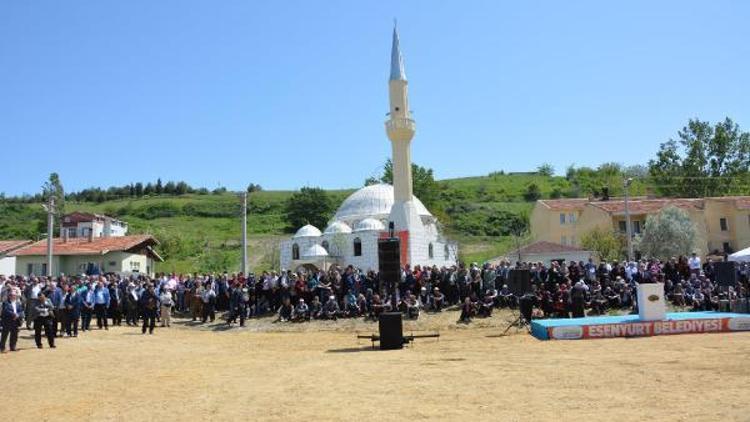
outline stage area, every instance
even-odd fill
[[[559,340],[588,339],[620,337],[640,337],[681,334],[731,332],[736,331],[750,331],[750,315],[745,314],[710,312],[679,312],[675,313],[667,313],[665,321],[641,321],[637,315],[607,316],[565,319],[533,320],[532,325],[532,334],[537,338],[543,340],[555,339]]]
[[[56,350],[36,350],[24,330],[20,353],[0,355],[0,372],[8,385],[3,391],[0,421],[65,421],[100,420],[135,421],[238,420],[381,421],[385,420],[554,421],[610,420],[623,421],[687,421],[702,420],[747,421],[750,414],[746,391],[750,377],[750,333],[731,333],[724,335],[662,336],[648,338],[574,342],[542,342],[523,332],[499,338],[511,314],[503,312],[469,326],[455,325],[459,312],[446,312],[406,324],[409,329],[440,330],[441,339],[417,341],[412,347],[398,351],[371,351],[369,341],[356,341],[355,332],[369,333],[377,324],[348,320],[297,325],[270,324],[270,319],[255,321],[252,329],[224,331],[219,324],[203,328],[193,327],[183,321],[171,330],[158,329],[155,336],[142,336],[132,327],[90,332],[77,340],[61,339]]]

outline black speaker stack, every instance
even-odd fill
[[[737,270],[734,262],[728,261],[730,262],[718,262],[714,264],[716,272],[715,275],[715,281],[718,285],[723,287],[730,286],[735,286],[737,281]]]
[[[401,273],[400,246],[400,239],[392,237],[390,238],[380,239],[378,242],[378,249],[379,271],[381,281],[385,283],[389,286],[394,286],[400,281]]]

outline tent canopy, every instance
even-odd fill
[[[728,261],[741,262],[750,262],[750,248],[746,248],[730,255],[729,254]]]

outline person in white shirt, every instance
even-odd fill
[[[701,260],[694,251],[691,256],[688,260],[688,265],[691,273],[699,274],[701,270]]]

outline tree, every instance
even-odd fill
[[[319,228],[324,228],[334,212],[334,205],[331,199],[323,189],[315,187],[304,187],[300,191],[293,194],[288,200],[285,207],[286,220],[291,230],[297,229],[307,224],[311,224]]]
[[[550,177],[554,175],[555,168],[550,164],[548,163],[543,163],[537,168],[537,172],[539,175],[546,176]]]
[[[257,184],[250,183],[246,189],[248,193],[258,192],[262,191],[262,189],[261,185]]]
[[[532,183],[527,186],[526,190],[523,195],[523,196],[526,201],[531,202],[535,201],[541,198],[541,191],[536,183]]]
[[[136,197],[139,197],[143,196],[144,192],[144,187],[142,183],[141,182],[137,182],[134,187],[134,192]]]
[[[58,227],[61,227],[62,219],[65,213],[65,194],[63,186],[58,173],[54,172],[49,175],[48,181],[43,184],[42,189],[44,202],[48,201],[50,197],[53,197],[55,201],[55,210],[57,217]]]
[[[649,161],[649,172],[662,195],[689,197],[720,196],[735,193],[743,193],[750,179],[748,172],[750,168],[750,133],[741,131],[739,126],[727,117],[723,122],[716,123],[713,128],[709,122],[692,119],[678,133],[678,140],[671,139],[661,145],[656,157]]]
[[[686,211],[671,205],[655,215],[648,216],[644,227],[643,234],[635,239],[635,245],[642,254],[647,257],[665,260],[673,256],[687,255],[694,251],[697,235],[695,227]]]
[[[582,235],[581,242],[581,246],[585,249],[596,253],[599,259],[611,261],[620,259],[625,255],[624,252],[626,243],[626,239],[622,236],[612,231],[604,230],[600,228],[596,228]]]
[[[437,206],[440,193],[440,185],[435,181],[432,169],[422,167],[416,164],[412,163],[412,178],[414,195],[421,200],[428,209]],[[392,162],[389,158],[384,165],[383,174],[380,180],[383,183],[393,184],[393,166]]]
[[[163,193],[163,186],[162,182],[160,178],[158,178],[155,186],[154,190],[157,195],[159,195]]]
[[[378,184],[380,181],[378,178],[374,177],[368,177],[365,181],[364,186],[369,186]]]

